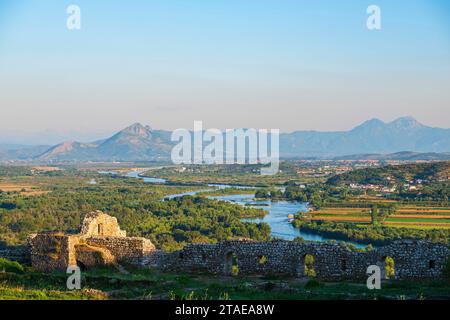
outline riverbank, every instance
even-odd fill
[[[343,240],[338,238],[330,237],[326,235],[310,232],[294,227],[288,217],[303,212],[309,212],[308,203],[304,202],[280,200],[275,201],[269,200],[255,199],[254,194],[255,187],[249,186],[244,186],[240,184],[233,185],[229,184],[197,184],[196,187],[205,186],[206,189],[192,191],[169,195],[163,198],[169,200],[188,195],[192,196],[201,195],[210,199],[221,200],[256,209],[262,209],[268,213],[262,218],[251,219],[243,218],[242,221],[256,223],[267,223],[271,230],[272,237],[287,240],[293,240],[300,237],[308,241],[335,241],[342,242]],[[140,179],[147,183],[156,184],[168,184],[167,180],[142,175],[141,171],[130,171],[124,176]],[[359,248],[364,248],[367,244],[354,241],[345,241]],[[231,189],[233,190],[229,195],[227,191]],[[180,186],[187,186],[186,182]],[[208,195],[211,191],[213,195]]]

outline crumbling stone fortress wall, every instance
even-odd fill
[[[444,266],[450,254],[449,246],[422,241],[398,241],[386,246],[365,252],[353,251],[344,245],[337,243],[279,241],[262,242],[244,241],[228,241],[215,244],[192,244],[179,251],[172,253],[166,253],[156,249],[147,238],[127,237],[125,231],[121,230],[116,219],[97,210],[86,215],[78,234],[68,234],[60,232],[44,233],[30,236],[32,266],[39,271],[65,270],[69,265],[78,265],[83,268],[126,261],[141,267],[151,267],[166,271],[202,273],[230,275],[237,269],[240,275],[286,275],[296,277],[310,276],[311,269],[317,278],[327,280],[357,279],[367,277],[366,270],[369,265],[379,265],[384,272],[386,271],[386,257],[394,259],[395,279],[406,279],[437,278],[442,276]]]
[[[110,216],[100,211],[96,211],[87,214],[83,221],[78,234],[69,234],[61,232],[54,232],[35,234],[30,236],[28,240],[31,248],[31,259],[32,265],[36,270],[46,272],[56,270],[66,270],[68,266],[78,265],[82,268],[86,268],[94,266],[103,265],[114,264],[122,260],[135,259],[147,255],[156,249],[149,239],[134,237],[127,237],[125,231],[121,230],[116,218]]]
[[[140,262],[144,265],[160,267],[165,270],[187,272],[199,272],[215,274],[232,274],[233,264],[237,266],[239,274],[248,275],[268,275],[279,274],[297,277],[305,276],[305,264],[310,263],[309,268],[313,268],[317,278],[328,280],[356,279],[366,277],[366,270],[369,265],[379,265],[385,273],[387,256],[393,258],[395,265],[395,279],[409,279],[432,278],[440,277],[450,253],[450,249],[444,245],[420,241],[400,241],[366,252],[351,251],[345,245],[335,243],[278,241],[266,242],[231,241],[217,244],[195,244],[187,246],[182,250],[171,254],[163,255],[153,252]],[[306,261],[306,256],[312,257],[314,262]]]

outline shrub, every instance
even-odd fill
[[[265,265],[267,261],[267,260],[266,256],[263,255],[258,257],[260,266],[261,265]]]
[[[395,278],[395,265],[394,260],[393,258],[388,256],[385,260],[386,275],[386,279],[390,279]]]
[[[309,277],[315,277],[316,275],[316,273],[314,267],[314,256],[310,255],[311,254],[306,254],[304,258],[304,274]]]
[[[19,263],[15,261],[11,261],[7,259],[4,258],[0,258],[0,272],[19,273],[24,273],[24,270],[23,266]]]
[[[231,272],[232,276],[237,276],[239,273],[239,269],[237,265],[233,265],[232,267],[232,271]]]

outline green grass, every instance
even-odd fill
[[[419,222],[417,223],[423,222],[442,223],[450,223],[450,219],[442,218],[403,218],[389,217],[385,220],[388,221],[408,222]]]
[[[24,273],[24,269],[22,265],[15,261],[11,261],[7,259],[3,258],[0,258],[0,272],[20,273]]]
[[[314,279],[308,281],[292,278],[279,276],[263,277],[247,277],[237,276],[231,277],[166,273],[162,273],[156,270],[146,269],[135,269],[126,265],[129,274],[119,273],[116,269],[100,268],[84,272],[82,276],[82,290],[70,291],[66,289],[66,274],[62,273],[43,274],[27,270],[22,274],[6,272],[0,273],[0,299],[25,299],[29,300],[66,299],[177,299],[194,300],[227,299],[237,300],[246,299],[256,300],[277,299],[308,300],[337,299],[450,299],[450,283],[445,281],[424,281],[420,282],[402,281],[383,281],[381,290],[367,290],[364,279],[358,282],[322,282]]]
[[[450,229],[450,226],[446,226],[420,225],[413,225],[407,224],[401,225],[403,224],[399,224],[397,225],[388,225],[385,227],[394,228],[402,228],[420,230],[443,230]]]
[[[69,291],[38,289],[29,289],[22,287],[18,287],[10,286],[6,284],[0,284],[0,300],[98,300],[106,298],[103,293],[90,290]]]

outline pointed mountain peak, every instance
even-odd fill
[[[416,127],[420,127],[424,126],[420,123],[414,118],[410,116],[404,116],[406,117],[401,117],[389,123],[390,126],[393,126],[397,128],[407,129],[418,128]]]
[[[137,136],[148,137],[151,135],[151,131],[152,131],[151,127],[147,125],[148,126],[143,126],[143,125],[139,123],[135,123],[130,126],[127,127],[118,133],[135,135]]]

